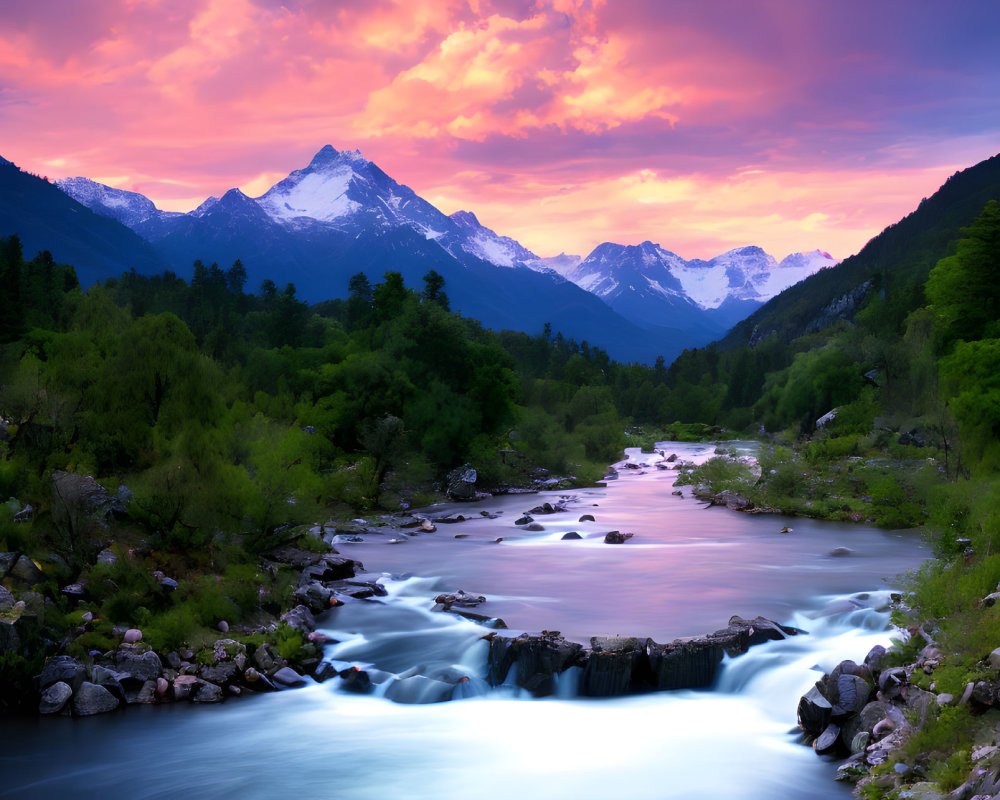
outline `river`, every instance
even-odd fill
[[[349,800],[364,798],[593,798],[635,793],[648,798],[717,798],[822,800],[850,795],[832,780],[834,765],[817,757],[794,733],[797,698],[842,658],[861,659],[875,643],[889,643],[887,604],[892,577],[929,556],[915,534],[773,516],[739,514],[672,494],[677,473],[654,468],[660,457],[629,450],[627,460],[640,465],[600,488],[502,497],[428,510],[432,516],[457,511],[473,518],[415,538],[387,532],[337,544],[339,551],[376,569],[389,593],[380,603],[352,602],[322,617],[320,629],[341,641],[323,654],[338,663],[365,666],[380,683],[373,695],[351,695],[334,681],[210,706],[129,707],[125,712],[86,719],[0,719],[0,798],[100,797],[165,798],[308,796]],[[570,670],[555,697],[533,700],[511,686],[490,690],[483,681],[486,646],[480,624],[430,610],[435,593],[460,589],[488,597],[477,611],[502,618],[512,630],[560,630],[567,638],[586,643],[593,634],[647,635],[661,642],[723,628],[731,615],[767,616],[810,633],[761,646],[726,663],[713,690],[663,693],[608,700],[576,698]],[[461,699],[432,704],[405,704],[385,699],[414,675],[436,677],[465,674]],[[535,517],[545,530],[532,532],[513,524],[522,513],[546,501],[566,510]],[[711,456],[714,446],[662,443],[665,451],[695,462]],[[603,544],[608,529],[635,533],[624,545]],[[851,549],[846,557],[829,555],[837,547]],[[561,539],[570,530],[581,534],[579,541]]]

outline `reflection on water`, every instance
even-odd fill
[[[122,713],[84,719],[0,720],[0,798],[103,797],[155,798],[296,795],[343,798],[509,798],[592,798],[636,791],[649,798],[796,798],[816,800],[850,795],[831,780],[833,768],[790,735],[798,696],[842,658],[861,658],[875,642],[886,643],[885,591],[852,596],[917,563],[926,553],[912,536],[850,526],[731,513],[671,495],[674,474],[650,468],[626,471],[606,488],[574,492],[563,512],[538,518],[546,530],[528,533],[512,525],[520,513],[559,494],[499,498],[461,507],[463,514],[504,511],[498,519],[477,518],[393,545],[381,544],[389,535],[339,549],[388,574],[386,603],[352,603],[325,616],[320,627],[343,642],[327,649],[326,657],[397,675],[448,670],[471,676],[467,693],[485,692],[483,628],[462,618],[430,611],[434,594],[460,588],[489,597],[481,610],[521,629],[560,629],[571,639],[606,633],[646,634],[661,641],[723,627],[731,614],[771,616],[811,633],[761,646],[727,664],[713,692],[675,692],[612,700],[571,699],[571,677],[562,683],[563,699],[530,700],[503,688],[467,699],[432,705],[401,705],[377,696],[357,696],[338,690],[338,681],[209,707],[131,707]],[[614,529],[636,533],[625,545],[604,545],[603,532]],[[666,445],[684,458],[712,455],[704,446]],[[827,555],[839,545],[855,551],[844,559]],[[586,537],[578,542],[560,539],[570,529]],[[579,523],[583,513],[593,513],[597,522]]]

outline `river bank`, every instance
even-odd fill
[[[827,613],[817,606],[812,617],[797,617],[795,611],[815,605],[816,597],[879,584],[881,577],[917,563],[924,554],[896,535],[851,525],[801,520],[795,538],[781,533],[782,519],[734,514],[722,508],[706,508],[671,486],[679,470],[657,468],[662,456],[631,451],[628,459],[617,466],[620,477],[602,488],[483,499],[467,504],[435,507],[424,512],[435,531],[387,525],[376,519],[322,532],[346,560],[381,567],[379,573],[360,573],[349,579],[352,590],[374,592],[378,602],[344,598],[346,604],[320,618],[316,632],[332,640],[322,651],[337,673],[321,686],[341,699],[352,674],[369,674],[371,713],[379,718],[391,685],[397,698],[411,699],[440,683],[485,697],[516,691],[514,683],[491,690],[483,667],[488,664],[489,629],[460,616],[433,611],[435,598],[461,590],[487,601],[465,610],[510,624],[512,639],[521,631],[559,630],[567,639],[588,642],[590,636],[650,637],[665,642],[719,628],[735,612],[748,616],[762,612],[783,623],[794,617],[811,635],[769,644],[722,666],[721,687],[737,664],[756,664],[781,657],[784,647],[808,652]],[[786,732],[794,717],[795,699],[787,681],[766,702],[772,732]],[[703,714],[741,716],[742,693],[702,705]],[[571,668],[554,689],[561,702],[576,697],[581,669]],[[696,709],[713,695],[680,693],[675,700],[697,719]],[[854,627],[849,615],[863,612],[868,601],[853,598],[846,604],[845,631]],[[608,530],[635,533],[624,544],[604,544]],[[712,444],[677,459],[708,458],[715,448]],[[849,546],[854,555],[846,559],[828,555],[836,546]],[[108,717],[126,721],[143,707],[129,705],[129,713]],[[800,765],[802,749],[794,749],[787,762]],[[314,697],[317,684],[310,680],[303,691]],[[311,554],[299,557],[324,561],[326,556]],[[536,507],[532,522],[519,522]],[[323,592],[306,589],[322,603]],[[820,661],[816,653],[796,657]],[[807,680],[811,663],[800,667]],[[236,705],[260,704],[257,697]],[[823,765],[824,782],[833,770]],[[312,564],[297,569],[300,578]],[[848,655],[840,644],[839,660]],[[581,538],[563,538],[572,531]]]

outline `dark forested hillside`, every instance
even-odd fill
[[[990,199],[1000,199],[1000,154],[952,176],[932,197],[921,201],[917,209],[873,238],[859,253],[846,259],[837,266],[819,272],[786,290],[734,327],[721,342],[723,348],[734,347],[776,333],[783,342],[844,318],[851,319],[862,306],[869,292],[884,293],[889,303],[882,313],[891,313],[891,323],[900,324],[907,313],[919,304],[921,288],[930,270],[938,260],[948,254],[960,235],[961,228],[971,223]]]
[[[47,249],[61,263],[80,265],[76,274],[84,286],[131,268],[148,273],[162,270],[165,264],[145,240],[117,221],[95,213],[71,198],[57,187],[6,162],[0,164],[0,237],[17,234],[28,257]]]

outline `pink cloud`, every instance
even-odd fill
[[[763,0],[701,4],[647,0],[376,0],[372,3],[238,0],[115,0],[87,5],[40,0],[10,8],[0,35],[0,154],[43,174],[103,176],[150,195],[161,207],[181,210],[237,185],[259,194],[269,181],[303,165],[322,144],[355,148],[447,211],[470,207],[488,224],[547,255],[562,249],[584,252],[605,239],[628,243],[650,238],[687,256],[705,256],[751,241],[778,251],[818,247],[846,256],[933,191],[949,173],[995,152],[1000,123],[994,96],[999,68],[987,34],[1000,11],[902,17],[899,4],[800,4]]]

